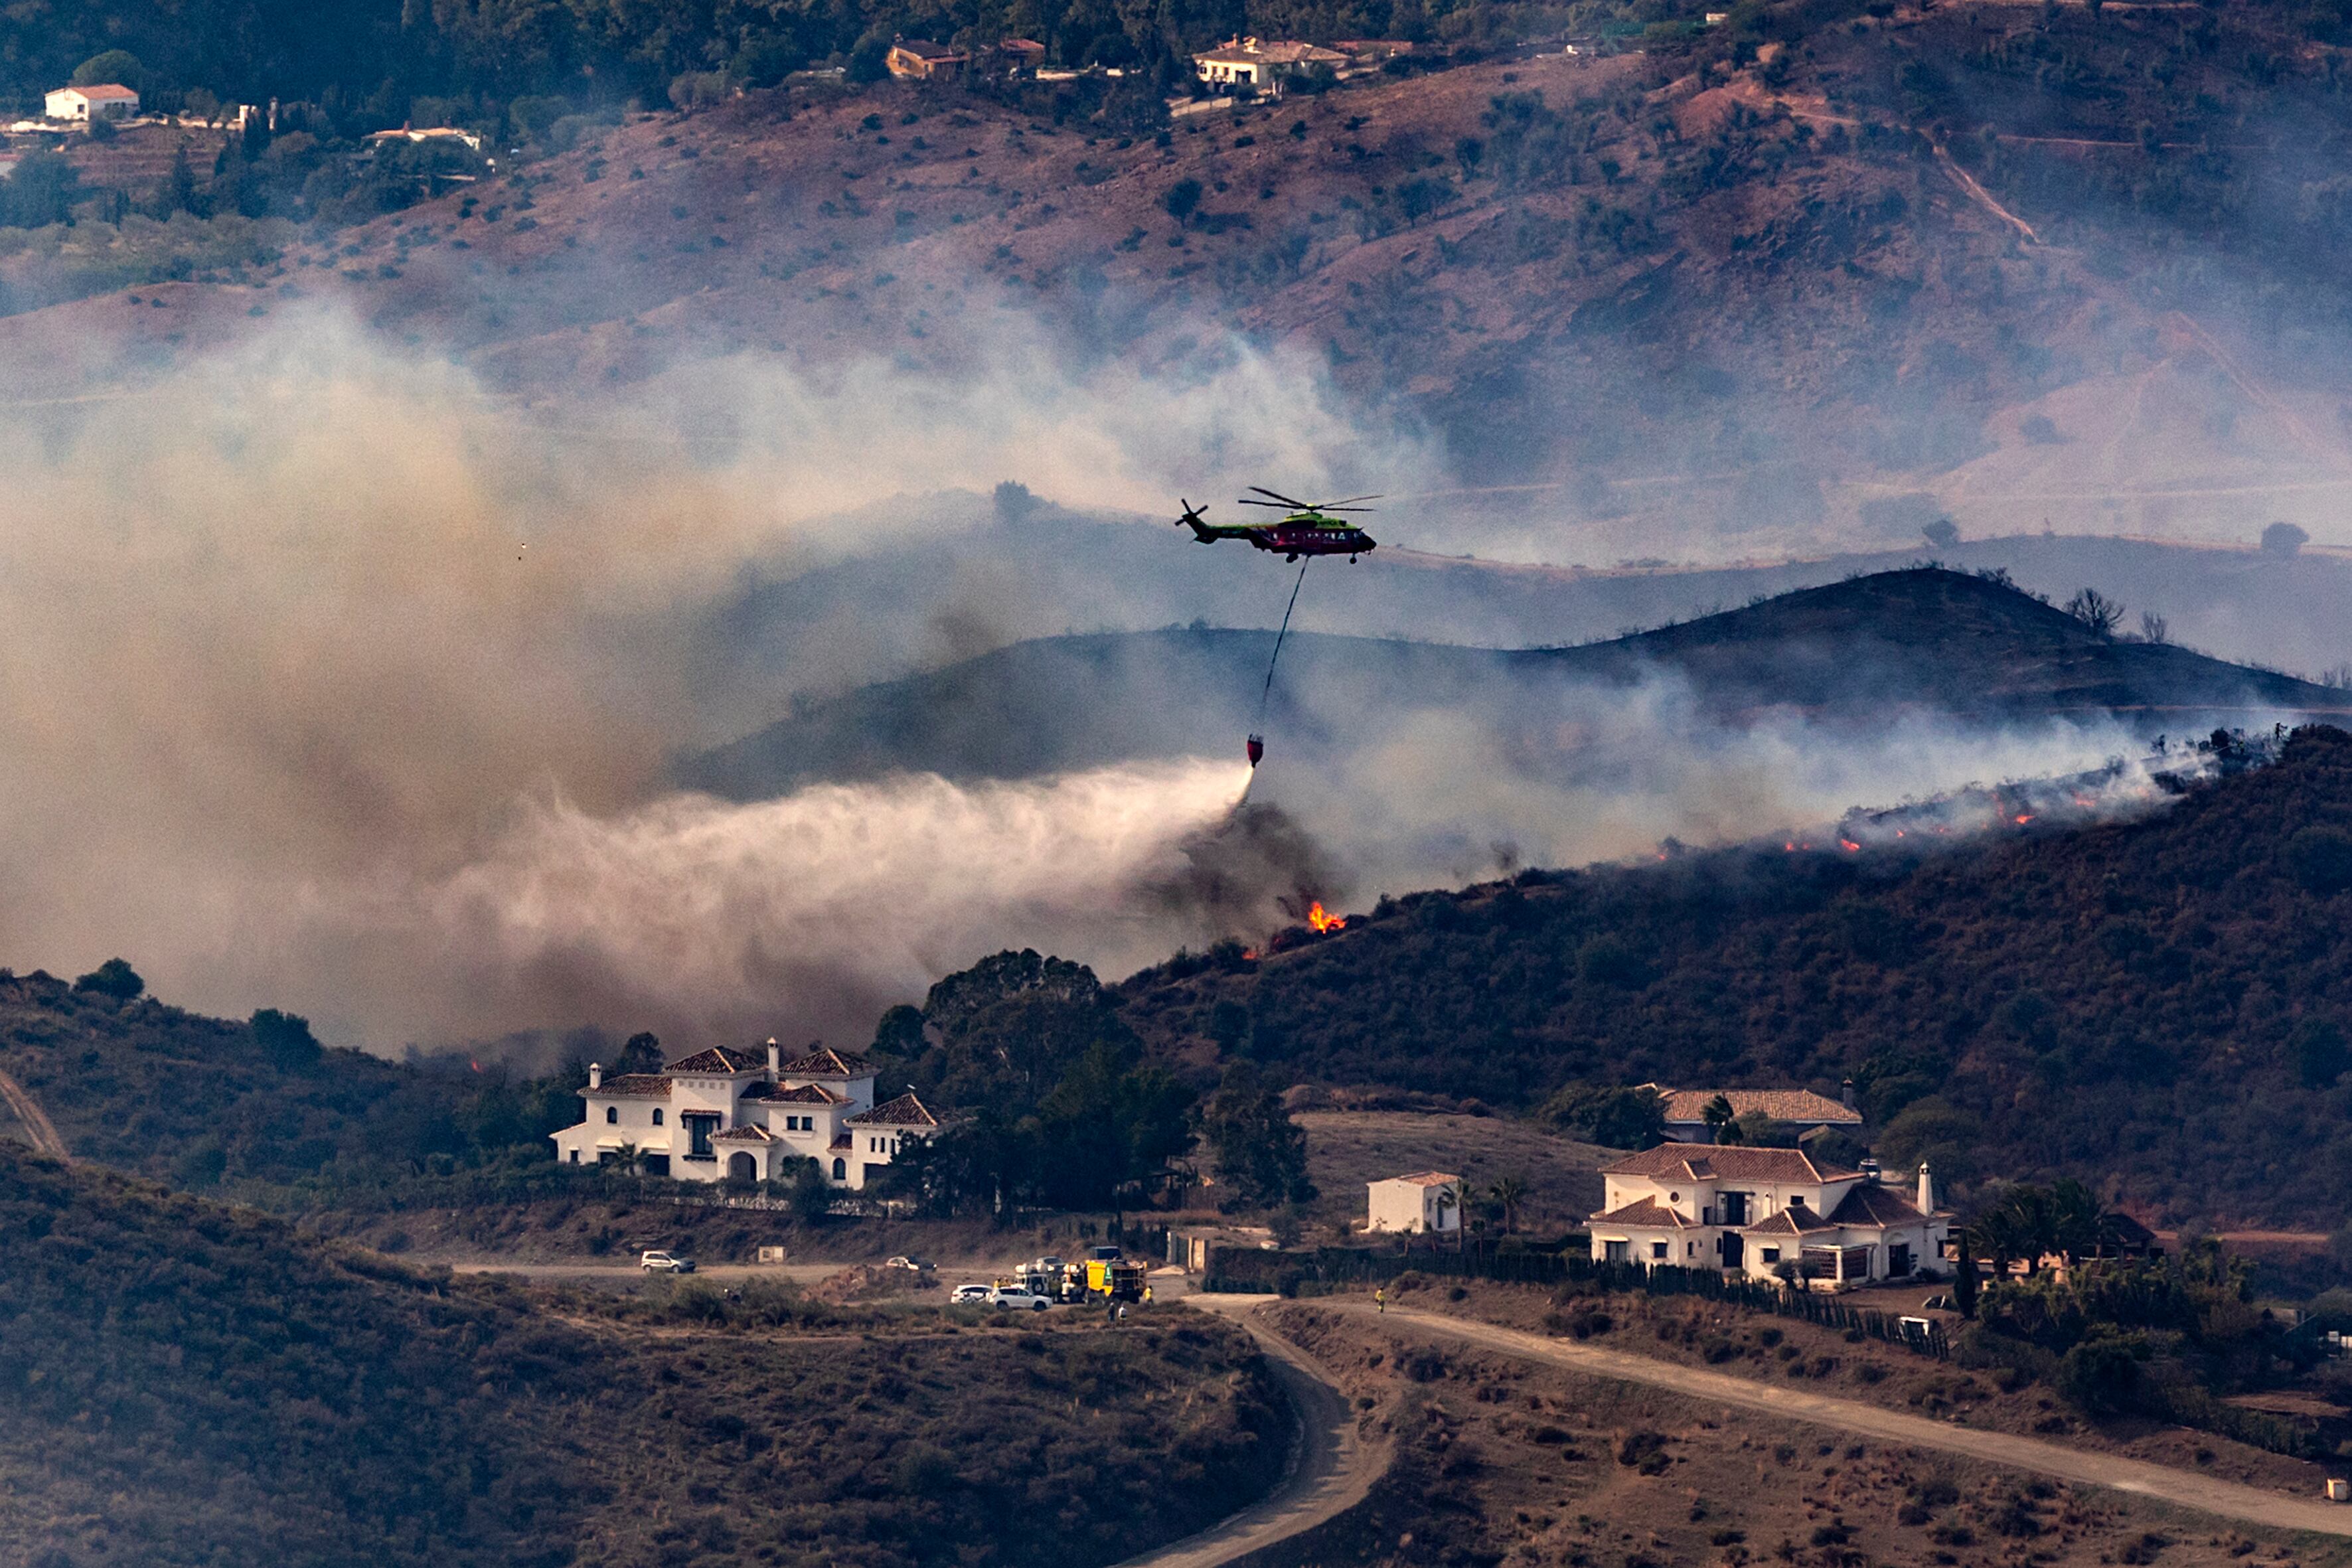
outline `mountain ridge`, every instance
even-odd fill
[[[1936,567],[1877,574],[1585,647],[1503,650],[1295,633],[1284,652],[1270,720],[1320,749],[1341,735],[1343,716],[1411,708],[1478,711],[1504,725],[1527,694],[1579,687],[1623,689],[1662,676],[1687,681],[1708,719],[1729,723],[1773,708],[1848,721],[1882,720],[1890,707],[1914,707],[1986,723],[2067,713],[2143,713],[2150,734],[2196,719],[2339,712],[2352,706],[2344,692],[2167,646],[2103,637],[2060,610],[1999,583]],[[895,771],[936,772],[949,778],[1012,777],[1219,749],[1251,721],[1269,633],[1202,628],[1034,639],[939,669],[798,706],[796,715],[675,764],[678,783],[732,798],[753,798],[812,782],[872,778]]]

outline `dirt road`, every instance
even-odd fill
[[[493,1259],[473,1259],[448,1262],[453,1274],[505,1274],[525,1279],[617,1282],[647,1278],[636,1263],[520,1263]],[[820,1281],[853,1266],[845,1263],[808,1263],[778,1265],[700,1265],[690,1278],[732,1280],[753,1279],[782,1279],[803,1285]]]
[[[1318,1525],[1360,1502],[1388,1466],[1388,1452],[1360,1440],[1353,1413],[1343,1393],[1304,1352],[1268,1331],[1254,1315],[1254,1309],[1279,1298],[1242,1296],[1191,1296],[1188,1304],[1233,1318],[1256,1338],[1299,1418],[1300,1436],[1283,1479],[1261,1502],[1200,1533],[1122,1563],[1118,1568],[1215,1568]]]
[[[1603,1377],[1641,1384],[1766,1415],[1919,1447],[1937,1449],[2064,1480],[2103,1487],[2248,1523],[2344,1537],[2352,1536],[2352,1507],[2289,1497],[2175,1468],[2010,1434],[1979,1430],[1851,1400],[1834,1398],[1603,1348],[1397,1307],[1385,1314],[1384,1326],[1469,1342],[1484,1349]],[[1323,1308],[1365,1317],[1374,1313],[1372,1305],[1329,1301]]]
[[[5,1072],[0,1072],[0,1100],[12,1110],[35,1151],[59,1160],[70,1162],[69,1152],[62,1139],[36,1100]]]

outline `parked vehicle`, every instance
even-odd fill
[[[951,1293],[950,1301],[957,1303],[977,1303],[988,1301],[995,1292],[994,1287],[978,1283],[968,1283],[958,1287]]]
[[[661,1250],[648,1250],[641,1253],[640,1267],[647,1273],[688,1274],[695,1272],[697,1266],[693,1260]]]
[[[1022,1289],[992,1288],[985,1295],[985,1301],[992,1307],[1010,1310],[1041,1311],[1047,1310],[1052,1303],[1045,1297]]]
[[[1933,1311],[1943,1310],[1957,1310],[1956,1306],[1950,1295],[1939,1293],[1929,1297],[1922,1303],[1922,1310]]]
[[[930,1270],[932,1266],[928,1262],[903,1256],[893,1256],[886,1260],[884,1268],[920,1272]]]

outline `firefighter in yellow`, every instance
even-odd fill
[[[1376,1288],[1375,1293],[1376,1311],[1381,1314],[1384,1315],[1386,1303],[1384,1288]]]

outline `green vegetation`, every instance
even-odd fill
[[[328,1193],[379,1198],[410,1183],[425,1191],[462,1172],[523,1188],[554,1176],[546,1135],[578,1120],[584,1064],[540,1079],[520,1078],[500,1069],[475,1072],[461,1059],[398,1064],[352,1050],[323,1051],[302,1018],[265,1008],[246,1024],[205,1018],[152,1000],[130,966],[116,959],[69,986],[47,975],[0,976],[0,1065],[39,1100],[76,1155],[196,1190],[221,1190],[249,1201],[299,1202]]]
[[[2143,820],[1943,852],[1796,853],[1748,848],[1628,868],[1523,873],[1509,883],[1389,901],[1341,935],[1234,968],[1163,965],[1125,985],[1126,1018],[1159,1051],[1227,1050],[1292,1078],[1454,1094],[1534,1109],[1563,1087],[1664,1081],[1795,1082],[1826,1089],[1856,1079],[1879,1154],[1897,1169],[1928,1157],[1947,1184],[2074,1175],[2106,1195],[2175,1215],[2248,1216],[2307,1227],[2342,1225],[2352,1165],[2352,1097],[2340,1040],[2352,1007],[2352,910],[2336,875],[2335,837],[2352,826],[2352,734],[2313,727],[2296,733],[2278,764],[2203,788]],[[1563,1094],[1555,1110],[1580,1136],[1638,1141],[1623,1100],[1587,1087]],[[2309,1180],[2283,1185],[2268,1173],[2289,1168]]]
[[[530,1291],[407,1268],[371,1254],[306,1240],[279,1223],[89,1169],[68,1169],[0,1146],[0,1465],[10,1479],[10,1509],[0,1512],[0,1559],[33,1563],[214,1563],[258,1550],[289,1565],[733,1563],[985,1564],[1016,1561],[1044,1530],[1073,1564],[1107,1563],[1203,1526],[1262,1492],[1284,1444],[1274,1400],[1244,1336],[1192,1314],[1145,1312],[1119,1331],[1074,1318],[1047,1331],[982,1326],[940,1309],[831,1309],[715,1315],[695,1305],[719,1294],[691,1282],[641,1307],[578,1295],[554,1317]],[[777,1329],[855,1321],[864,1335],[800,1342]]]
[[[874,1049],[928,1101],[966,1119],[890,1167],[890,1190],[918,1194],[933,1213],[981,1212],[1015,1202],[1100,1209],[1129,1199],[1193,1143],[1189,1116],[1194,1096],[1161,1065],[1144,1063],[1138,1040],[1092,973],[1083,966],[1025,951],[998,954],[933,985],[922,1009],[894,1008],[881,1022]]]

